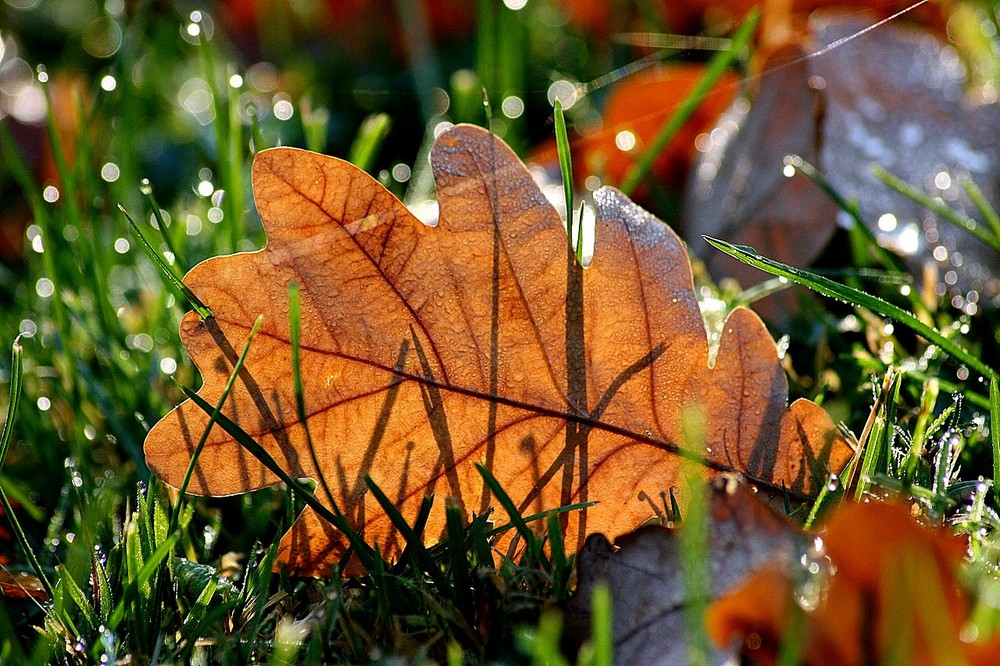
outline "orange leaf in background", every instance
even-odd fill
[[[200,396],[214,404],[258,314],[265,320],[224,411],[254,438],[294,477],[322,478],[316,497],[329,505],[324,485],[352,525],[391,555],[400,552],[400,537],[364,486],[368,474],[412,523],[426,493],[456,497],[465,512],[483,512],[493,503],[473,463],[485,464],[522,511],[530,513],[578,501],[601,500],[597,506],[567,517],[567,543],[577,547],[589,532],[623,533],[652,515],[645,500],[675,485],[682,454],[700,462],[706,476],[734,469],[763,484],[809,495],[826,472],[840,467],[852,453],[824,411],[804,399],[787,406],[787,384],[772,340],[756,314],[739,307],[726,320],[714,368],[684,246],[671,230],[612,188],[595,192],[598,246],[593,264],[584,271],[573,260],[562,221],[513,152],[495,136],[480,128],[459,125],[441,136],[431,154],[441,211],[437,228],[426,227],[374,179],[347,162],[295,149],[274,149],[258,153],[253,166],[254,193],[269,244],[259,252],[211,259],[194,268],[184,280],[215,314],[204,322],[190,312],[181,323],[181,340],[205,377]],[[198,494],[232,495],[274,484],[276,478],[217,427],[208,439],[189,490]],[[205,412],[187,401],[157,423],[146,439],[147,464],[167,483],[178,485],[208,421]],[[282,541],[280,560],[299,573],[325,574],[347,546],[343,537],[308,508]],[[287,287],[298,283],[302,301],[301,363],[308,423],[317,450],[310,452],[296,412],[291,376]],[[704,455],[684,449],[680,423],[686,412],[700,407],[707,412]],[[444,502],[438,501],[426,525],[430,539],[444,531]]]
[[[837,663],[843,665],[893,663],[924,664],[994,664],[1000,651],[1000,636],[988,644],[968,644],[958,639],[971,607],[971,598],[957,578],[965,551],[965,541],[942,529],[933,529],[915,523],[905,507],[884,503],[847,504],[834,511],[821,538],[833,569],[817,609],[806,613],[805,640],[800,664],[813,665]],[[718,645],[729,645],[738,639],[744,642],[744,652],[758,663],[774,663],[776,652],[788,630],[797,581],[789,580],[787,565],[775,564],[752,575],[744,584],[711,606],[706,616],[708,631]]]
[[[579,161],[584,165],[583,173],[594,173],[613,183],[620,183],[628,170],[654,139],[662,126],[686,99],[704,73],[704,65],[684,63],[651,67],[631,75],[614,86],[609,94],[600,129],[575,141],[573,147]],[[659,182],[677,191],[681,188],[696,154],[695,137],[710,129],[738,92],[738,79],[733,73],[726,73],[654,162],[653,172]]]

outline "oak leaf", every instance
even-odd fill
[[[979,184],[990,202],[999,202],[1000,107],[969,95],[965,69],[950,47],[931,29],[889,23],[851,40],[875,22],[875,16],[815,12],[809,21],[809,33],[769,53],[752,103],[739,99],[723,116],[711,136],[719,139],[703,154],[685,193],[683,224],[693,254],[704,259],[713,275],[733,276],[746,285],[760,280],[759,272],[713,250],[701,236],[721,236],[734,243],[750,245],[765,255],[796,266],[808,265],[820,255],[837,229],[839,210],[822,191],[803,176],[783,177],[785,155],[798,154],[817,167],[842,196],[857,203],[862,218],[881,244],[899,253],[916,276],[924,274],[927,265],[936,265],[942,274],[954,272],[947,280],[962,307],[969,290],[978,292],[972,299],[1000,294],[1000,277],[994,251],[959,227],[940,222],[920,205],[887,187],[872,174],[870,164],[877,163],[918,189],[943,198],[948,206],[976,217],[975,207],[960,182],[965,177]]]
[[[787,385],[773,342],[757,315],[740,307],[728,315],[713,368],[685,250],[675,233],[612,188],[596,191],[597,252],[586,271],[575,263],[561,220],[512,151],[490,132],[460,125],[441,135],[431,154],[441,212],[436,229],[424,225],[377,182],[348,162],[285,147],[261,152],[254,161],[252,186],[269,245],[259,252],[210,259],[191,270],[184,280],[215,314],[204,322],[191,312],[181,321],[181,339],[205,378],[199,394],[211,404],[217,400],[257,315],[265,320],[223,412],[258,441],[291,476],[321,479],[351,524],[391,555],[400,551],[400,538],[365,486],[368,474],[412,523],[425,494],[453,496],[465,512],[484,512],[493,502],[473,463],[484,465],[526,514],[591,499],[601,503],[566,520],[567,543],[577,548],[588,532],[622,533],[653,514],[645,500],[675,486],[681,455],[700,462],[705,475],[736,470],[759,482],[805,495],[816,489],[816,478],[842,465],[851,452],[822,408],[802,399],[787,407]],[[218,427],[207,440],[189,489],[197,494],[230,495],[274,484],[278,479]],[[149,467],[168,483],[178,485],[209,417],[189,400],[154,426],[145,444]],[[281,561],[299,573],[325,574],[347,547],[342,536],[308,508],[282,540]],[[301,364],[308,424],[316,449],[310,453],[293,394],[287,287],[296,282],[302,298]],[[703,449],[685,444],[680,432],[684,414],[696,405],[708,412]],[[444,502],[437,502],[424,533],[436,539],[444,528]]]

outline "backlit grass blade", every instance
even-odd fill
[[[195,448],[178,491],[178,499],[171,514],[168,533],[173,533],[177,527],[184,498],[199,457],[215,423],[227,399],[244,364],[252,343],[258,332],[264,316],[260,315],[256,320],[249,334],[243,349],[235,364],[221,395]]]
[[[144,179],[140,185],[140,190],[146,199],[152,210],[156,221],[158,230],[173,258],[174,262],[183,273],[187,272],[187,267],[174,245],[161,209],[157,201],[153,192],[152,187],[148,179]]]
[[[868,226],[864,222],[858,204],[845,198],[832,185],[823,174],[810,163],[798,155],[789,155],[787,159],[789,164],[808,178],[815,184],[844,212],[850,217],[856,232],[864,238],[868,248],[880,263],[890,270],[908,275],[908,270],[900,258],[880,245]]]
[[[990,377],[990,413],[991,417],[990,428],[990,432],[993,451],[994,482],[993,487],[995,496],[1000,500],[1000,467],[1000,388],[997,377]]]
[[[620,186],[624,193],[631,196],[637,188],[648,177],[657,158],[697,109],[712,88],[746,48],[755,32],[760,16],[759,10],[750,13],[733,35],[729,48],[714,55],[709,62],[702,76],[685,100],[681,103],[661,128],[657,135],[626,174]]]
[[[366,475],[365,482],[373,496],[385,512],[395,528],[403,538],[409,551],[419,567],[422,570],[432,578],[440,594],[451,596],[451,589],[443,572],[432,560],[423,544],[422,536],[413,529],[388,497],[370,477]]]
[[[573,236],[573,221],[574,199],[572,160],[564,113],[561,102],[556,98],[554,106],[554,120],[557,151],[565,197],[567,234],[572,240]],[[575,247],[577,260],[582,266],[582,231],[583,219],[582,214],[579,220],[581,230],[576,240]]]
[[[300,357],[300,333],[301,323],[299,290],[297,284],[293,283],[288,286],[289,310],[289,322],[292,363],[293,390],[295,395],[297,416],[305,432],[307,446],[314,469],[321,469],[308,423],[301,372]],[[335,502],[333,494],[324,476],[320,473],[319,482],[329,503],[333,506]]]
[[[528,526],[524,518],[520,513],[513,501],[488,469],[484,466],[477,463],[475,466],[491,491],[507,513],[518,533],[524,541],[530,561],[539,565],[548,570],[548,563],[542,554],[539,541],[534,533]]]
[[[970,199],[977,208],[992,231],[995,237],[1000,238],[1000,215],[987,199],[975,182],[970,179],[962,179],[963,187]]]
[[[243,429],[221,412],[217,417],[217,423],[242,447],[297,494],[301,500],[323,518],[345,534],[355,548],[362,566],[369,569],[373,562],[372,550],[351,527],[338,507],[334,505],[332,510],[326,507],[314,497],[305,483],[290,476],[261,445],[254,440]],[[207,414],[212,415],[214,408],[193,390],[178,383],[181,392]]]
[[[772,274],[783,277],[823,295],[857,306],[866,308],[907,327],[957,360],[987,378],[998,378],[997,372],[956,342],[901,308],[880,298],[836,282],[812,272],[799,269],[763,256],[751,247],[738,245],[706,236],[705,240],[711,245],[742,262]]]
[[[362,121],[349,153],[348,161],[363,170],[369,171],[374,167],[377,154],[389,132],[392,125],[390,115],[383,113],[377,113],[369,116]]]
[[[877,178],[894,190],[928,209],[942,219],[949,222],[962,229],[996,251],[1000,253],[1000,237],[986,232],[978,222],[949,208],[945,205],[916,189],[881,167],[873,164],[871,171]]]
[[[212,316],[212,312],[181,280],[148,241],[137,224],[125,208],[119,204],[118,208],[124,214],[132,229],[139,239],[144,250],[160,271],[166,285],[173,288],[181,294],[192,308],[197,312],[202,319],[206,319]]]
[[[0,438],[0,470],[2,468],[13,437],[13,426],[22,393],[23,375],[23,351],[18,338],[12,345],[11,375],[9,385],[9,398],[6,418]],[[13,530],[16,539],[36,576],[42,584],[49,599],[54,599],[53,587],[44,572],[32,546],[29,542],[12,507],[2,486],[0,486],[0,502]]]

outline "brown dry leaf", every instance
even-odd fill
[[[10,599],[24,599],[47,600],[48,596],[41,581],[36,576],[21,572],[14,573],[5,568],[0,568],[0,595]]]
[[[653,513],[641,497],[654,497],[677,483],[683,414],[697,405],[709,412],[704,457],[688,451],[708,475],[735,469],[762,483],[809,495],[829,469],[839,469],[851,452],[823,410],[802,399],[786,408],[787,384],[772,340],[756,314],[737,308],[725,323],[716,365],[709,369],[709,347],[684,248],[674,232],[611,188],[595,192],[598,247],[592,267],[582,271],[570,256],[562,222],[513,152],[496,137],[477,127],[459,125],[442,135],[431,154],[441,208],[438,228],[426,227],[376,181],[347,162],[290,148],[258,153],[252,170],[256,201],[269,241],[263,251],[208,260],[191,270],[185,281],[215,314],[204,322],[190,312],[181,323],[182,341],[205,377],[201,397],[214,404],[258,313],[264,323],[224,411],[253,437],[294,477],[322,478],[349,521],[390,554],[399,553],[400,538],[365,486],[368,474],[412,522],[426,493],[456,497],[465,512],[484,512],[493,502],[473,464],[485,464],[523,512],[530,513],[580,501],[601,500],[599,505],[568,517],[567,542],[578,547],[589,532],[621,533],[636,526]],[[275,484],[276,478],[217,427],[208,439],[190,488],[193,493],[227,495]],[[146,439],[147,463],[165,482],[178,485],[208,418],[199,407],[187,401],[157,423]],[[323,574],[345,549],[344,539],[308,508],[283,540],[280,558],[297,572]],[[302,366],[308,424],[317,447],[311,456],[296,412],[291,377],[287,285],[298,283],[302,299]],[[425,532],[433,540],[444,530],[444,502],[436,502]],[[316,497],[329,504],[321,486]]]
[[[862,218],[883,245],[898,252],[918,276],[927,264],[936,264],[957,296],[958,306],[1000,293],[1000,275],[993,250],[958,227],[937,220],[930,212],[878,181],[869,168],[874,162],[921,190],[942,198],[949,207],[979,217],[961,182],[969,178],[981,186],[990,202],[999,202],[1000,106],[975,99],[966,92],[966,73],[956,53],[931,30],[891,23],[844,42],[875,22],[875,16],[816,12],[809,18],[809,34],[773,54],[763,67],[756,99],[749,105],[741,99],[723,116],[712,136],[728,137],[705,152],[688,185],[683,216],[693,255],[705,258],[714,275],[736,276],[744,284],[760,281],[760,273],[714,251],[700,237],[705,234],[752,246],[765,255],[793,265],[806,265],[819,256],[836,229],[838,210],[805,176],[783,177],[784,155],[797,152],[817,167],[843,197],[857,202]],[[840,44],[816,58],[807,55],[834,44]]]
[[[976,625],[968,625],[972,597],[961,581],[960,568],[965,552],[965,541],[942,528],[932,529],[915,522],[906,507],[887,503],[847,504],[834,511],[821,535],[830,567],[820,595],[807,605],[800,663],[810,666],[834,663],[844,665],[903,663],[910,664],[995,664],[1000,650],[1000,637],[975,643]],[[756,663],[772,663],[797,610],[793,599],[803,582],[789,577],[789,566],[778,563],[760,570],[710,607],[705,617],[708,630],[717,644],[739,648]]]
[[[667,665],[689,663],[685,616],[691,598],[685,587],[680,544],[675,530],[657,526],[648,526],[615,539],[616,551],[602,534],[589,537],[577,557],[578,587],[565,609],[567,641],[571,651],[593,636],[590,625],[591,602],[595,586],[600,582],[608,585],[612,598],[613,638],[616,663],[628,664]],[[731,477],[716,478],[710,487],[707,529],[707,552],[710,558],[711,598],[717,598],[736,586],[754,571],[773,561],[788,562],[801,547],[801,533],[788,522],[773,512],[744,484]],[[723,645],[710,657],[713,664],[733,663],[738,653],[737,647]]]

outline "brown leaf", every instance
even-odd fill
[[[833,513],[821,537],[830,566],[823,590],[806,608],[801,663],[808,666],[833,663],[845,665],[897,663],[920,664],[994,664],[1000,647],[1000,637],[974,643],[977,630],[969,635],[971,596],[961,581],[960,568],[965,551],[965,541],[940,528],[934,529],[915,523],[906,507],[885,503],[846,503]],[[706,615],[707,628],[718,645],[737,646],[756,663],[774,663],[776,653],[793,620],[794,598],[802,581],[790,575],[789,566],[777,563],[760,570],[710,607]],[[972,640],[959,639],[962,632]]]
[[[0,567],[0,593],[4,597],[11,599],[24,599],[47,600],[48,596],[41,581],[36,576],[22,572],[15,573]]]
[[[938,220],[919,205],[888,188],[871,174],[869,167],[875,162],[931,196],[940,196],[952,207],[979,218],[959,179],[969,177],[981,186],[991,201],[999,202],[1000,106],[980,103],[967,95],[965,73],[958,57],[929,30],[888,24],[842,43],[874,22],[873,16],[817,13],[811,18],[809,39],[775,53],[764,67],[757,96],[747,111],[745,99],[736,103],[716,129],[724,134],[730,128],[728,142],[704,154],[686,193],[684,219],[693,254],[704,257],[715,275],[735,275],[745,283],[760,281],[760,274],[712,251],[700,238],[703,233],[754,247],[766,255],[801,267],[818,257],[836,229],[838,211],[825,195],[803,176],[782,177],[784,155],[797,152],[819,168],[841,195],[858,203],[863,219],[882,244],[899,252],[918,276],[928,262],[937,265],[957,294],[975,290],[988,297],[1000,292],[995,252],[960,228]],[[818,57],[805,55],[833,44],[840,44]],[[887,212],[895,216],[894,221],[880,220]]]
[[[465,512],[482,512],[493,503],[472,463],[486,465],[524,513],[581,501],[600,500],[600,505],[567,519],[567,543],[577,547],[590,531],[623,532],[650,517],[642,495],[655,497],[676,483],[681,453],[701,462],[706,475],[734,469],[766,484],[808,494],[827,470],[838,468],[851,453],[826,414],[813,403],[799,400],[786,409],[787,387],[772,339],[751,311],[737,308],[725,323],[716,365],[710,369],[707,339],[683,245],[672,231],[612,188],[596,191],[598,247],[592,267],[583,271],[572,262],[562,222],[511,150],[493,135],[474,126],[459,126],[442,135],[431,154],[440,202],[439,226],[427,228],[377,182],[347,162],[289,148],[258,153],[253,170],[255,198],[269,241],[263,251],[208,260],[191,271],[185,281],[216,315],[205,322],[190,312],[181,325],[182,340],[205,377],[201,397],[214,404],[258,313],[266,318],[225,410],[294,477],[322,478],[351,523],[390,554],[399,552],[399,536],[364,486],[367,473],[412,522],[424,494],[455,496]],[[234,494],[276,483],[275,477],[216,427],[208,440],[189,490],[203,494]],[[208,417],[189,401],[158,422],[146,440],[147,463],[166,482],[178,485]],[[281,560],[301,573],[325,573],[346,546],[341,536],[308,509],[284,538]],[[315,463],[296,414],[291,377],[287,288],[297,282],[302,294],[302,367],[309,427],[316,444]],[[696,405],[709,412],[704,456],[683,448],[681,416]],[[426,526],[430,539],[440,535],[444,524],[443,502],[438,502]],[[329,504],[321,483],[317,498]]]
[[[565,607],[567,641],[571,651],[592,636],[590,624],[591,600],[595,586],[600,582],[608,585],[612,597],[613,639],[616,664],[688,664],[685,617],[691,594],[686,590],[679,541],[675,530],[657,526],[648,526],[615,539],[616,551],[602,534],[590,536],[577,557],[578,585],[576,592]],[[769,562],[790,560],[799,548],[800,535],[797,530],[762,503],[746,485],[731,477],[719,477],[710,485],[707,548],[711,581],[710,597],[714,599],[733,588],[752,572]],[[711,664],[733,663],[738,650],[724,644],[712,657]]]

